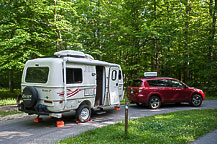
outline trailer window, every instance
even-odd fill
[[[118,77],[120,81],[122,78],[122,74],[120,69],[119,71],[119,76]]]
[[[118,71],[114,70],[112,72],[112,80],[115,81],[117,77],[117,72]]]
[[[66,68],[66,83],[69,84],[78,83],[82,83],[82,69],[78,68]]]
[[[25,81],[31,83],[46,83],[48,79],[49,68],[47,67],[28,67],[27,69]]]

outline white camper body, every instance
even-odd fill
[[[67,50],[66,51],[55,52],[55,57],[41,58],[30,60],[26,62],[23,72],[21,87],[23,103],[19,104],[19,110],[26,112],[30,114],[47,115],[54,117],[61,118],[63,112],[74,110],[78,113],[78,117],[83,114],[84,115],[90,113],[90,109],[99,107],[101,108],[109,106],[119,106],[123,98],[124,93],[123,88],[123,77],[121,68],[119,65],[93,59],[92,56],[77,51]],[[86,107],[85,111],[80,107]]]

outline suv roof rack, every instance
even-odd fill
[[[158,78],[172,78],[170,77],[164,77],[152,76],[154,77],[149,76],[151,77],[138,78],[134,79],[136,80],[141,79],[145,79]]]
[[[157,76],[157,72],[144,72],[144,76],[147,77],[156,77]]]

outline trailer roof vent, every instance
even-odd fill
[[[54,55],[58,57],[73,57],[80,58],[84,58],[87,56],[82,52],[71,50],[62,50],[64,51],[55,52]]]
[[[91,55],[87,54],[85,54],[85,58],[92,60],[94,60],[94,59]]]

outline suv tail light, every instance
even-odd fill
[[[138,92],[141,93],[143,89],[141,88],[140,87]]]

